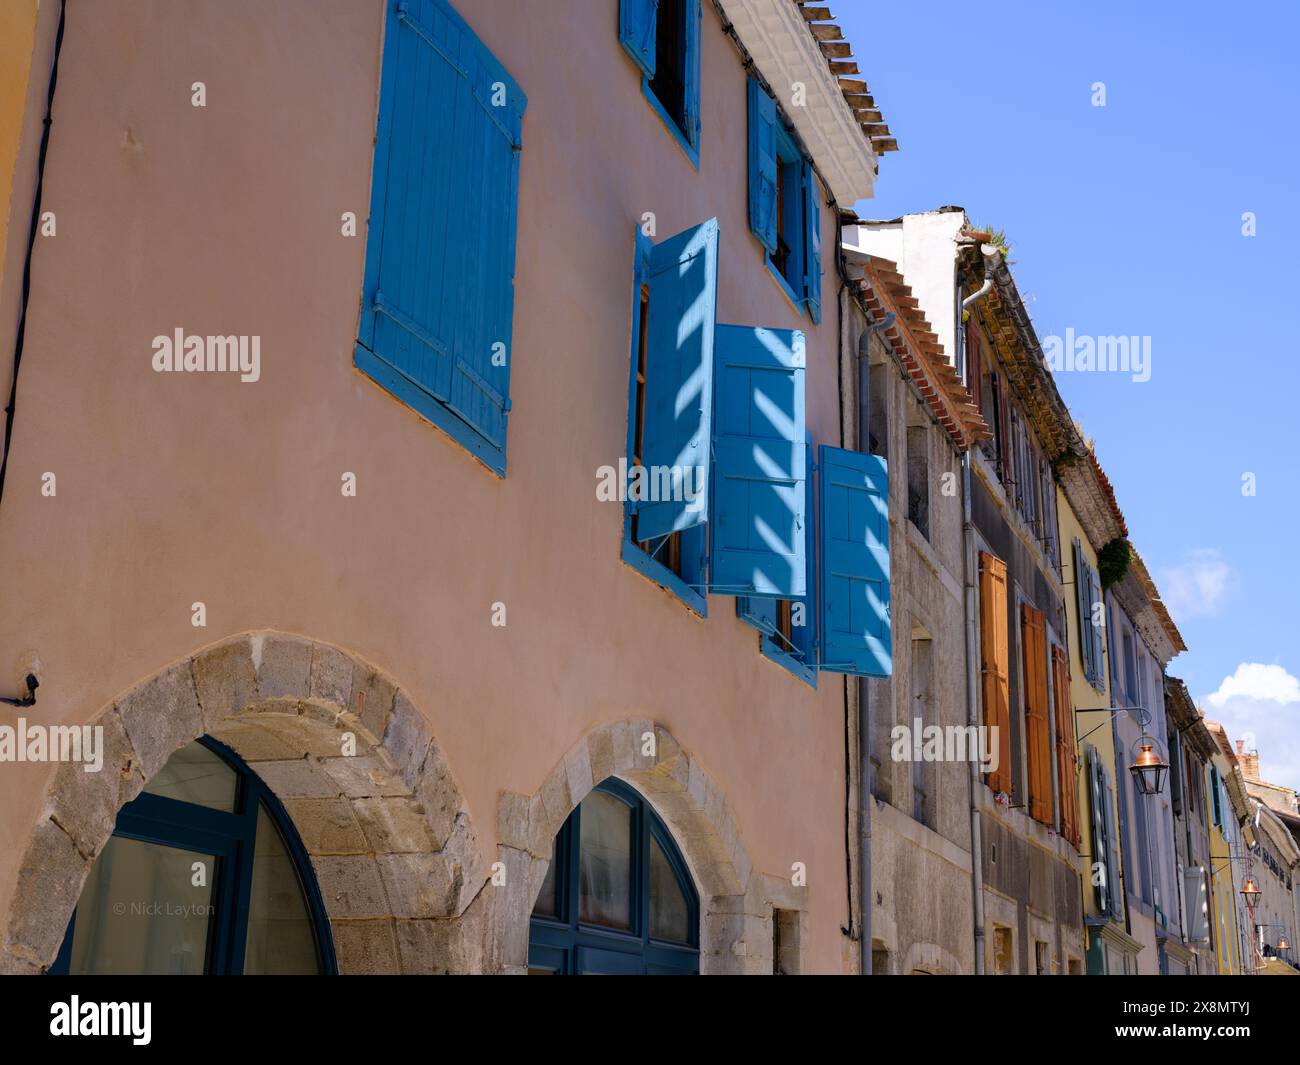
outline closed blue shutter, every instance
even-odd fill
[[[519,152],[526,99],[519,87],[445,0],[409,0],[391,6],[386,31],[363,305],[356,356],[357,367],[454,436],[490,467],[504,473],[508,413]]]
[[[871,676],[889,676],[892,670],[888,520],[888,483],[885,458],[821,445],[819,463],[820,492],[821,670]]]
[[[1091,878],[1094,885],[1095,900],[1099,914],[1106,915],[1111,914],[1111,900],[1109,876],[1109,837],[1107,832],[1108,816],[1103,768],[1099,760],[1097,750],[1090,744],[1085,744],[1085,755],[1088,771],[1090,807],[1092,820],[1092,858],[1093,868]]]
[[[1080,654],[1083,661],[1085,678],[1096,687],[1099,671],[1095,656],[1096,643],[1092,626],[1090,569],[1085,560],[1080,542],[1075,539],[1073,547],[1073,557]]]
[[[620,42],[649,78],[655,75],[656,50],[656,21],[658,0],[620,0]]]
[[[673,493],[677,498],[641,501],[636,505],[638,538],[642,541],[707,522],[716,314],[718,222],[712,219],[653,246],[648,269],[647,374],[642,464],[652,470],[666,468],[678,490]],[[698,489],[697,498],[687,501],[685,490]]]
[[[749,79],[748,84],[748,186],[749,218],[751,230],[770,254],[777,252],[777,115],[775,102],[755,79]]]
[[[820,230],[820,199],[819,184],[811,165],[805,160],[802,170],[805,202],[804,221],[804,233],[805,243],[803,261],[805,299],[811,319],[817,325],[821,319],[821,253]]]
[[[713,501],[709,590],[715,594],[768,596],[783,599],[798,599],[806,594],[806,540],[805,347],[803,332],[718,324],[715,334],[715,391]]]
[[[1094,686],[1099,690],[1104,688],[1105,675],[1104,656],[1105,626],[1093,623],[1092,614],[1097,604],[1104,604],[1104,598],[1101,590],[1097,571],[1090,566],[1086,566],[1090,589],[1089,594],[1089,614],[1088,629],[1091,634],[1093,649]]]
[[[1105,829],[1107,842],[1106,853],[1106,874],[1108,886],[1109,914],[1119,917],[1122,912],[1122,899],[1119,891],[1120,881],[1120,846],[1117,838],[1113,804],[1118,801],[1122,803],[1119,808],[1122,813],[1125,808],[1107,768],[1103,763],[1101,771],[1104,799]]]

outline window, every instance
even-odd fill
[[[925,426],[907,426],[907,457],[908,519],[922,536],[928,539],[929,472],[928,433]]]
[[[412,0],[388,7],[362,303],[354,364],[376,383],[440,428],[496,473],[505,476],[511,347],[519,155],[526,98],[516,83],[445,0]]]
[[[807,435],[804,522],[807,595],[795,600],[750,596],[737,596],[737,616],[759,630],[761,653],[813,687],[817,686],[818,659],[817,654],[815,599],[812,590],[816,583],[816,549],[814,511],[814,449],[811,437]]]
[[[1056,728],[1056,752],[1061,822],[1061,835],[1078,851],[1082,842],[1078,806],[1078,760],[1076,750],[1068,658],[1062,646],[1052,644],[1053,687]]]
[[[1039,976],[1052,975],[1050,944],[1043,941],[1035,941],[1035,974]]]
[[[92,867],[51,972],[65,974],[311,974],[336,972],[327,918],[306,854],[278,800],[232,751],[206,737],[176,752],[136,798],[119,811],[114,833]]]
[[[700,121],[700,0],[620,0],[620,42],[641,69],[643,96],[662,120],[693,164],[699,167]]]
[[[993,938],[994,960],[993,975],[1014,975],[1013,939],[1011,928],[995,925]]]
[[[800,915],[797,911],[774,909],[772,917],[773,935],[773,975],[799,975],[802,970],[800,959]]]
[[[1012,794],[1009,705],[1009,658],[1008,609],[1006,563],[994,556],[982,551],[979,556],[980,592],[981,678],[984,727],[991,732],[990,746],[996,742],[997,764],[986,776],[986,782],[995,793]]]
[[[642,797],[628,785],[612,778],[600,783],[573,811],[554,840],[550,867],[535,905],[530,927],[529,972],[536,975],[620,974],[695,974],[699,968],[699,899],[686,866],[666,827]]]
[[[933,642],[928,633],[914,631],[911,647],[911,719],[906,723],[915,733],[923,736],[926,725],[937,724],[933,703]],[[910,763],[913,800],[912,818],[919,823],[934,828],[935,786],[938,765],[932,760],[914,758]]]
[[[1021,607],[1021,634],[1023,677],[1023,693],[1026,721],[1029,810],[1031,817],[1045,825],[1053,825],[1053,805],[1051,775],[1051,742],[1048,700],[1048,655],[1044,614],[1025,602]]]
[[[1102,600],[1098,576],[1096,571],[1085,559],[1081,542],[1076,538],[1073,544],[1073,560],[1080,657],[1084,665],[1084,677],[1097,691],[1103,691],[1105,686],[1104,647],[1104,609],[1097,609]]]
[[[1084,748],[1085,762],[1088,774],[1091,815],[1091,839],[1093,875],[1092,879],[1098,912],[1104,916],[1116,917],[1122,914],[1122,901],[1118,893],[1119,881],[1118,871],[1119,851],[1115,836],[1113,803],[1115,795],[1108,769],[1093,746],[1085,743]]]
[[[714,219],[654,245],[638,229],[635,243],[632,339],[627,450],[632,478],[626,494],[623,559],[674,592],[700,614],[706,614],[707,530],[712,410],[718,227]]]
[[[749,216],[751,230],[762,244],[767,265],[792,301],[801,309],[805,307],[814,323],[821,322],[821,290],[820,186],[810,163],[805,160],[786,127],[779,121],[776,102],[756,79],[748,81],[748,137]]]
[[[869,409],[868,432],[868,450],[870,454],[888,458],[888,397],[886,389],[890,386],[889,368],[887,363],[881,362],[870,365],[868,373],[869,396],[867,405]]]

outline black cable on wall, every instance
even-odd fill
[[[4,454],[0,462],[0,500],[2,502],[15,415],[17,385],[24,345],[26,322],[30,292],[33,251],[40,223],[41,203],[45,166],[52,123],[52,109],[56,86],[58,65],[64,33],[67,0],[61,0],[58,26],[56,34],[38,162],[37,177],[22,282],[21,302],[16,335],[11,385],[8,402],[5,408]]]

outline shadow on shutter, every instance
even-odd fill
[[[805,437],[805,346],[802,332],[718,324],[714,340],[713,500],[709,589],[713,594],[748,594],[793,600],[806,595],[806,528],[809,517],[805,512],[807,464]]]
[[[1042,613],[1028,604],[1022,604],[1022,641],[1026,713],[1030,816],[1047,826],[1053,823],[1050,761],[1051,755],[1048,705],[1047,658],[1044,618]]]
[[[637,503],[637,535],[643,541],[706,523],[708,513],[717,280],[718,224],[715,218],[653,246],[648,271],[646,382],[642,464],[648,468],[650,482],[660,487],[659,498]]]
[[[818,459],[821,617],[820,638],[822,671],[869,676],[890,676],[892,664],[887,464],[882,457],[821,445]]]

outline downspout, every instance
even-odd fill
[[[963,503],[963,574],[964,592],[967,710],[968,725],[977,729],[981,726],[978,694],[978,651],[976,627],[978,604],[975,576],[977,572],[972,507],[972,479],[971,456],[968,448],[962,455]],[[973,759],[969,763],[968,783],[969,787],[975,975],[985,974],[985,921],[982,866],[982,838],[980,804],[982,783],[979,762]],[[960,356],[958,369],[964,386],[969,390],[968,367],[964,338],[964,317],[967,309],[990,291],[999,253],[988,244],[981,247],[985,260],[985,278],[980,288],[962,301],[958,317],[956,349]]]
[[[860,971],[862,975],[872,975],[872,925],[873,899],[871,847],[872,841],[872,810],[874,803],[874,772],[871,766],[871,711],[867,678],[858,677],[858,737],[861,873],[859,877],[860,951]],[[897,315],[891,310],[880,319],[869,324],[860,335],[857,350],[858,382],[858,414],[856,428],[856,449],[863,453],[869,452],[869,436],[867,424],[870,410],[869,397],[869,350],[871,337],[894,325]]]

